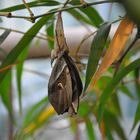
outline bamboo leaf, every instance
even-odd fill
[[[138,79],[140,78],[140,68],[137,68],[134,73],[135,79],[135,85],[136,89],[137,93],[136,91],[138,97],[139,97],[140,100],[140,84]]]
[[[137,124],[140,120],[140,101],[137,106],[136,113],[135,112],[135,117],[133,125],[132,130],[133,131]]]
[[[25,116],[23,125],[25,125],[23,127],[25,128],[26,127],[36,119],[40,114],[43,109],[44,111],[44,109],[46,106],[48,102],[48,97],[43,98],[41,101],[40,101],[31,107],[31,108],[27,113]]]
[[[48,0],[49,1],[41,0],[42,1],[37,0],[32,2],[27,3],[30,8],[33,7],[48,6],[56,6],[60,4],[62,3],[56,2],[58,1]],[[26,8],[24,4],[21,4],[17,5],[9,7],[2,9],[0,9],[1,12],[11,12],[21,10]]]
[[[88,7],[88,8],[83,9],[85,8],[79,8],[80,10],[81,11],[90,19],[92,23],[95,27],[99,27],[102,22],[103,24],[103,19],[102,18],[96,10],[92,7]]]
[[[85,17],[82,13],[81,14],[79,10],[73,9],[69,11],[68,11],[73,17],[79,21],[84,22],[84,23],[92,25],[92,24],[91,20],[87,17]]]
[[[18,61],[21,62],[21,63],[16,66],[16,76],[17,84],[18,96],[19,108],[21,114],[22,112],[22,95],[21,97],[22,93],[21,86],[22,74],[23,70],[24,60],[26,59],[28,52],[28,48],[26,48],[26,49],[22,51],[18,58]]]
[[[109,67],[118,57],[120,53],[124,48],[126,45],[128,39],[130,35],[131,34],[134,27],[134,23],[128,19],[127,15],[121,22],[114,36],[106,53],[99,68],[95,74],[92,80],[92,82],[90,86],[92,88],[94,85],[98,80],[101,76]]]
[[[140,126],[139,126],[135,140],[140,140]]]
[[[52,38],[54,38],[54,21],[46,30],[48,36]],[[50,49],[53,49],[54,47],[54,40],[48,40],[48,44]]]
[[[119,121],[118,116],[117,118],[116,114],[112,114],[114,113],[107,111],[109,110],[106,110],[104,116],[105,121],[105,125],[107,125],[112,133],[113,132],[115,131],[117,135],[118,135],[121,140],[127,140],[127,139],[124,132],[123,127],[122,127],[120,122]]]
[[[95,136],[92,122],[91,121],[87,116],[86,119],[85,117],[86,128],[88,135],[89,140],[95,140]]]
[[[9,29],[5,30],[4,32],[0,37],[0,45],[1,45],[11,32],[11,30]]]
[[[120,90],[127,96],[132,99],[134,99],[134,98],[131,92],[127,87],[128,86],[122,85],[121,84],[120,89]]]
[[[101,121],[105,106],[105,105],[107,101],[110,96],[110,95],[113,91],[115,88],[124,77],[130,72],[134,70],[140,66],[140,59],[138,59],[136,60],[124,68],[118,72],[118,73],[111,81],[107,86],[103,92],[100,99],[100,102],[98,110],[98,117],[97,117],[99,122]]]
[[[33,132],[34,131],[47,121],[51,116],[55,114],[55,111],[53,107],[51,106],[50,106],[46,108],[39,114],[41,115],[37,115],[39,116],[26,127],[23,129],[24,134],[26,134],[26,135]]]
[[[7,74],[6,76],[1,83],[0,88],[0,94],[3,102],[9,113],[10,114],[12,115],[12,109],[10,96],[11,88],[11,69]]]
[[[2,64],[0,68],[2,68],[15,62],[18,58],[22,52],[23,51],[27,48],[30,46],[28,46],[30,42],[31,42],[34,37],[45,23],[48,21],[51,16],[47,16],[42,18],[39,21],[33,25],[32,28],[31,27],[19,42],[16,46],[16,47],[12,49],[12,50],[7,56],[2,63]],[[3,72],[0,75],[0,85],[2,81],[7,74],[9,70],[7,70]]]
[[[86,73],[86,77],[85,86],[84,90],[86,90],[92,78],[92,77],[96,71],[96,70],[98,66],[99,61],[101,57],[103,49],[106,43],[106,41],[108,37],[111,26],[111,24],[110,23],[106,23],[102,25],[99,29],[92,42],[92,43],[89,56],[88,60],[88,64]]]

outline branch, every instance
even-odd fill
[[[50,15],[58,12],[72,10],[70,9],[80,8],[84,8],[82,7],[86,8],[94,5],[102,4],[107,3],[117,2],[119,1],[105,0],[103,1],[88,3],[87,3],[86,7],[83,6],[83,4],[75,5],[76,6],[71,6],[59,8],[58,9],[47,12],[33,17],[34,18],[34,23],[35,21],[35,20],[44,16]],[[27,20],[33,22],[33,19],[32,21],[31,17],[27,16],[25,16],[12,15],[12,13],[8,12],[2,12],[1,11],[0,16],[11,18],[18,18]]]
[[[33,24],[35,22],[34,15],[32,11],[28,5],[27,4],[25,0],[22,0],[24,4],[30,15],[30,18]]]
[[[44,37],[38,35],[34,37],[36,38],[48,41],[48,40],[53,41],[54,41],[54,38],[51,37],[47,35],[44,35]],[[11,31],[16,33],[23,34],[23,36],[26,32],[21,31],[13,29],[10,29]],[[7,30],[9,28],[1,27],[0,26],[0,30]],[[32,34],[29,35],[34,36]]]

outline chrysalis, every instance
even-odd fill
[[[48,88],[48,94],[50,102],[58,114],[62,114],[68,111],[68,109],[71,104],[72,100],[72,82],[69,70],[67,65],[62,55],[60,55],[57,59],[52,71],[49,81]]]
[[[56,48],[55,54],[54,58],[56,58],[56,62],[55,63],[49,80],[48,87],[48,94],[49,100],[52,105],[58,114],[62,114],[66,112],[69,112],[71,115],[76,114],[79,106],[79,98],[83,89],[81,80],[77,69],[72,59],[69,55],[68,52],[69,52],[64,35],[63,26],[62,22],[61,13],[58,16],[58,18],[56,26],[56,37],[58,48]]]

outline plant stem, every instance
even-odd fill
[[[134,45],[138,39],[136,36],[135,38],[128,48],[127,48],[125,52],[121,57],[118,62],[121,63],[122,63],[123,60],[128,53]]]
[[[33,24],[35,22],[34,15],[32,11],[28,5],[27,4],[25,0],[22,0],[24,4],[30,15],[30,18]]]
[[[0,14],[0,16],[11,18],[18,18],[27,20],[33,22],[33,20],[34,18],[34,23],[35,21],[35,20],[44,16],[50,15],[58,12],[72,10],[70,9],[81,8],[83,7],[83,4],[79,4],[79,5],[70,6],[61,8],[59,8],[55,10],[50,11],[36,16],[35,17],[34,15],[32,20],[31,17],[27,16],[12,15],[9,11],[8,15],[7,13],[5,14]],[[107,3],[119,2],[117,1],[108,0],[105,0],[96,2],[89,3],[88,2],[85,8],[95,5]],[[29,11],[29,8],[28,9]]]
[[[81,5],[69,6],[71,7],[66,7],[52,11],[46,12],[48,13],[41,14],[39,15],[34,17],[35,19],[45,16],[59,12],[64,11],[66,11],[77,8],[82,8],[83,6],[83,4],[79,4]],[[109,3],[116,2],[118,1],[105,0],[103,1],[96,2],[88,3],[86,7],[86,8],[91,6],[100,4]]]
[[[46,40],[54,41],[54,39],[52,37],[44,35],[46,36],[44,37],[40,36],[36,35],[38,36],[34,36],[39,39],[45,40],[48,41]],[[10,29],[11,31],[16,33],[23,34],[24,36],[25,32],[13,29]],[[0,30],[7,30],[9,28],[1,27],[0,26]],[[32,35],[32,34],[31,33],[31,35]]]
[[[115,75],[116,75],[119,69],[122,62],[128,53],[132,48],[140,37],[140,28],[138,28],[137,33],[134,39],[130,45],[126,50],[125,52],[121,57],[116,63],[116,68],[114,74]]]

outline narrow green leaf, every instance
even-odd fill
[[[133,132],[133,130],[136,126],[137,124],[140,120],[140,101],[137,106],[136,113],[135,112],[135,117],[132,129]]]
[[[96,70],[98,66],[99,61],[101,57],[103,49],[106,43],[108,35],[109,35],[110,27],[111,29],[111,25],[110,23],[106,23],[102,25],[99,29],[92,42],[92,46],[91,47],[89,56],[88,61],[87,69],[86,74],[86,78],[84,90],[85,91],[90,83],[91,79],[96,71]]]
[[[140,126],[139,126],[135,140],[140,140]]]
[[[52,38],[54,38],[54,22],[45,30],[47,31],[47,35]],[[48,45],[50,49],[53,49],[54,47],[54,40],[48,40]]]
[[[98,117],[97,117],[99,122],[101,122],[101,121],[103,114],[105,106],[105,105],[107,101],[110,96],[110,95],[115,88],[124,77],[130,72],[134,70],[140,66],[140,59],[138,59],[136,60],[124,68],[118,72],[118,73],[111,81],[107,86],[103,92],[101,96],[98,110]]]
[[[79,21],[84,22],[84,23],[92,25],[92,23],[90,19],[88,19],[88,17],[85,17],[82,12],[81,14],[77,9],[73,9],[66,12],[70,13],[75,19],[77,19]]]
[[[107,123],[105,126],[106,133],[108,140],[114,140],[113,137],[111,130],[111,129]]]
[[[90,112],[90,107],[88,103],[84,101],[83,100],[80,104],[79,108],[78,113],[81,117],[83,117],[87,116]]]
[[[45,108],[48,102],[48,97],[43,98],[41,101],[40,101],[31,107],[31,108],[27,113],[25,116],[24,121],[23,127],[25,128],[26,127],[32,122],[39,116],[41,111]]]
[[[97,11],[97,10],[92,7],[87,7],[89,8],[79,8],[91,21],[94,26],[96,27],[100,27],[100,23],[101,25],[103,23],[103,19],[102,18]]]
[[[37,0],[32,2],[27,3],[30,8],[34,7],[47,6],[56,6],[60,4],[59,2],[50,0],[48,1],[43,0],[45,1],[41,0],[43,1],[41,1]],[[21,4],[17,5],[9,7],[2,9],[0,9],[1,13],[2,11],[7,12],[11,12],[21,10],[26,8],[24,4]]]
[[[22,77],[23,69],[24,60],[26,59],[28,52],[28,48],[26,48],[26,49],[22,51],[18,58],[18,61],[21,62],[21,63],[16,66],[16,75],[17,83],[18,95],[18,99],[19,103],[20,113],[22,113],[22,92],[21,88],[22,84],[21,86]]]
[[[3,35],[0,36],[0,45],[1,45],[11,32],[11,31],[12,30],[8,29],[4,31],[5,32],[1,34]]]
[[[121,109],[120,105],[118,95],[114,93],[112,96],[111,100],[113,104],[112,108],[113,107],[114,107],[113,110],[117,116],[118,115],[120,118],[122,115]]]
[[[140,67],[138,68],[134,71],[135,79],[135,83],[136,91],[138,92],[136,92],[138,97],[139,97],[140,100],[140,85],[138,80],[140,77]]]
[[[11,98],[10,100],[11,96],[10,98],[11,86],[11,69],[7,74],[6,76],[1,83],[0,88],[0,94],[3,102],[9,113],[9,114],[13,114],[12,113]]]
[[[19,42],[12,50],[7,56],[2,63],[1,67],[0,68],[2,68],[6,66],[15,62],[18,58],[22,52],[23,51],[27,48],[29,44],[32,40],[34,37],[42,27],[50,18],[52,16],[47,16],[43,17],[36,23],[32,26],[32,29],[31,27]],[[0,85],[2,81],[8,72],[9,70],[5,71],[0,74]]]
[[[87,116],[86,119],[85,117],[86,128],[88,135],[89,140],[95,140],[95,136],[92,122],[91,121]]]
[[[123,129],[120,122],[119,121],[118,117],[116,116],[117,115],[107,110],[106,109],[104,115],[104,119],[105,125],[107,125],[112,133],[113,132],[115,131],[118,136],[119,136],[121,140],[127,140],[127,138],[126,137]]]
[[[132,99],[134,99],[134,98],[131,92],[128,88],[127,86],[123,85],[122,86],[121,84],[120,89],[122,92],[123,93],[127,96]]]
[[[81,0],[72,0],[68,3],[72,5],[77,5],[81,4],[80,1]]]
[[[47,6],[56,6],[62,3],[59,2],[54,0],[39,0],[37,1],[46,3]]]

